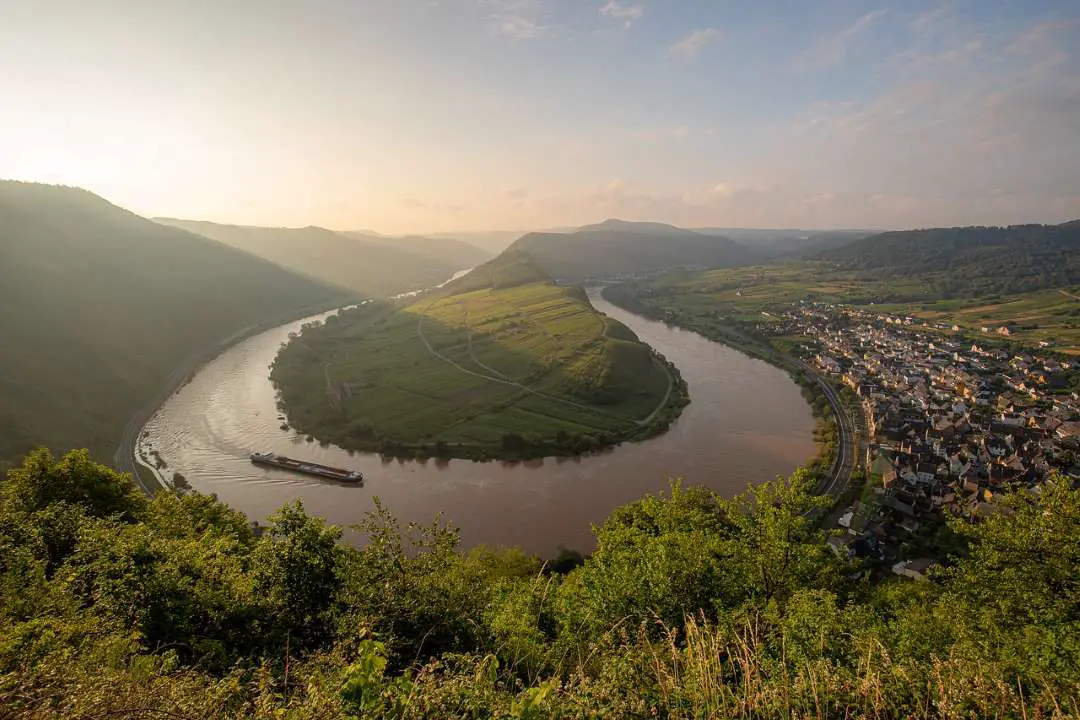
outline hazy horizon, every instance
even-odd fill
[[[139,214],[245,225],[373,230],[386,234],[513,232],[590,224],[610,217],[665,222],[684,227],[773,228],[904,228],[967,224],[1056,223],[1080,216],[1080,8],[1065,0],[891,3],[832,0],[811,7],[787,0],[739,7],[689,0],[674,7],[656,0],[316,0],[301,6],[281,0],[210,3],[199,0],[52,0],[46,4],[0,0],[0,177],[83,187]]]

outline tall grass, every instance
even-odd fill
[[[782,637],[778,648],[764,638],[760,625],[752,619],[737,628],[724,627],[700,618],[690,617],[681,631],[666,627],[662,641],[648,643],[652,669],[662,703],[661,716],[688,720],[745,719],[823,720],[837,718],[895,719],[1028,718],[1062,719],[1079,717],[1076,693],[1064,698],[1046,686],[1027,693],[1019,682],[1009,683],[994,668],[957,654],[943,658],[928,658],[921,664],[894,661],[886,647],[875,639],[849,638],[857,652],[854,664],[839,663],[824,656],[797,662],[787,654]]]

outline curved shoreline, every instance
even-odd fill
[[[730,337],[716,338],[706,336],[693,328],[674,323],[670,324],[699,335],[707,340],[721,344],[748,356],[758,359],[786,372],[794,378],[795,372],[800,371],[820,387],[829,404],[836,428],[836,452],[828,477],[824,478],[816,490],[817,495],[827,495],[837,501],[847,488],[857,464],[855,457],[858,437],[847,409],[833,387],[818,373],[804,363],[781,352],[764,353],[734,341]],[[655,308],[642,304],[633,308],[621,303],[618,298],[608,296],[605,291],[611,286],[605,286],[600,295],[610,303],[628,312],[660,322],[668,322],[664,317],[650,314],[646,309],[655,312]]]
[[[605,519],[614,508],[667,489],[672,477],[731,496],[764,479],[790,475],[814,453],[812,434],[814,420],[798,386],[777,368],[723,345],[628,313],[597,297],[597,308],[624,324],[678,367],[694,398],[668,432],[643,442],[627,442],[610,451],[578,457],[513,462],[473,462],[469,460],[400,460],[308,441],[294,430],[282,430],[273,387],[266,381],[266,370],[283,343],[308,320],[303,319],[248,338],[213,360],[167,401],[145,428],[143,452],[156,451],[168,462],[167,476],[179,471],[196,491],[212,494],[255,520],[263,521],[285,504],[301,497],[309,511],[348,529],[370,508],[377,495],[402,523],[427,523],[440,512],[460,529],[463,547],[513,545],[538,553],[554,553],[558,543],[587,550],[593,547],[592,525]],[[248,455],[253,448],[362,472],[369,481],[362,486],[347,486],[251,465]],[[666,383],[657,382],[658,402]]]
[[[678,368],[652,347],[642,341],[648,349],[653,363],[664,371],[668,382],[663,399],[646,418],[639,420],[626,419],[634,426],[626,430],[605,432],[590,436],[592,441],[588,447],[568,448],[557,441],[547,441],[513,451],[494,445],[472,445],[457,443],[440,446],[437,439],[422,441],[362,441],[320,437],[318,432],[289,423],[291,429],[322,444],[330,444],[348,451],[377,455],[387,459],[408,460],[468,460],[476,462],[500,461],[513,463],[549,459],[580,458],[612,450],[625,443],[644,441],[664,434],[679,417],[691,400],[688,387]],[[545,394],[513,381],[485,375],[464,368],[431,348],[418,325],[417,334],[433,356],[468,374],[489,381],[518,388],[523,391],[576,407],[587,407],[568,399]],[[281,410],[288,416],[288,408],[281,405]]]
[[[152,496],[168,485],[157,469],[148,463],[139,453],[139,440],[145,426],[167,400],[185,385],[203,367],[233,346],[254,335],[284,324],[315,315],[349,307],[350,303],[337,302],[331,303],[322,303],[282,314],[248,326],[190,356],[174,369],[163,388],[154,399],[131,416],[123,431],[121,439],[113,458],[114,467],[121,472],[129,473],[139,488],[146,494]],[[153,478],[152,484],[139,470],[141,464]]]

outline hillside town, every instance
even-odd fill
[[[825,374],[847,385],[859,400],[868,437],[862,462],[866,477],[865,489],[838,521],[845,532],[829,539],[831,548],[842,557],[868,557],[888,564],[896,574],[922,580],[944,550],[938,541],[948,515],[974,520],[1008,510],[997,502],[1003,492],[1025,488],[1036,493],[1055,475],[1080,481],[1080,401],[1069,381],[1078,364],[1048,352],[974,342],[961,336],[954,327],[857,308],[803,302],[782,317],[783,333],[802,335],[808,359]]]

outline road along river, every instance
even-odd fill
[[[625,444],[605,454],[575,459],[549,459],[523,464],[384,460],[380,457],[307,442],[293,431],[282,431],[273,388],[268,381],[269,366],[282,343],[308,319],[276,327],[235,345],[206,365],[161,407],[146,426],[142,447],[158,451],[168,464],[162,475],[180,472],[194,488],[217,497],[260,521],[285,503],[301,497],[309,511],[346,528],[360,519],[376,495],[401,522],[429,522],[439,512],[460,529],[464,547],[512,545],[550,556],[560,544],[583,551],[592,549],[591,524],[601,522],[614,508],[667,487],[672,476],[733,496],[750,484],[790,473],[813,454],[813,417],[796,384],[783,371],[693,333],[639,317],[610,304],[593,291],[589,294],[597,309],[623,322],[679,368],[689,386],[691,403],[668,433],[641,443]],[[362,471],[367,481],[361,486],[350,486],[251,465],[247,455],[255,449]]]

